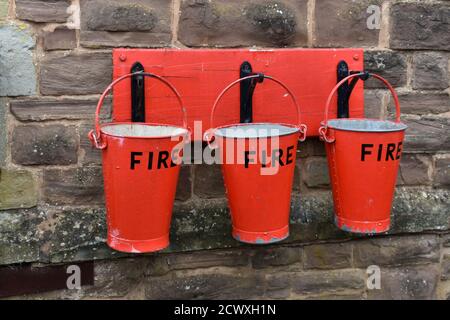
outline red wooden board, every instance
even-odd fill
[[[281,80],[294,92],[301,108],[301,122],[308,125],[308,136],[317,136],[327,97],[337,81],[336,70],[339,60],[345,60],[349,65],[350,70],[363,70],[363,49],[355,49],[219,49],[113,49],[114,79],[129,72],[133,64],[138,61],[143,64],[146,72],[151,72],[164,77],[174,85],[180,93],[186,108],[190,128],[194,130],[194,121],[201,121],[201,133],[210,128],[210,113],[215,99],[227,85],[238,78],[240,65],[244,61],[250,62],[255,72],[261,72]],[[295,123],[295,109],[289,97],[283,89],[273,82],[267,80],[257,85],[254,96],[253,111],[254,122]],[[173,124],[181,124],[181,115],[176,101],[170,91],[155,79],[146,78],[146,121]],[[224,97],[217,110],[215,126],[239,122],[239,85],[235,85]],[[125,79],[114,88],[113,113],[113,121],[129,121],[131,117],[131,104],[130,79]],[[354,90],[350,102],[350,117],[362,117],[364,113],[363,85],[360,81]],[[336,108],[331,108],[330,119],[336,115]],[[200,131],[193,139],[201,139]]]

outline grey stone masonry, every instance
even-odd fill
[[[33,50],[35,47],[35,41],[30,29],[26,27],[8,23],[0,24],[0,54],[0,96],[22,96],[35,94],[36,90],[36,73],[33,61]]]
[[[172,37],[171,30],[171,1],[161,0],[105,1],[106,0],[81,0],[81,25],[80,42],[83,47],[114,47],[119,46],[142,47],[164,47],[170,45]]]
[[[64,50],[73,49],[77,46],[76,31],[73,29],[69,29],[65,27],[58,27],[51,31],[47,31],[43,32],[43,43],[45,50]]]
[[[433,52],[427,52],[415,54],[413,61],[413,89],[445,89],[449,87],[449,55]]]
[[[257,45],[262,46],[302,46],[306,44],[307,36],[306,6],[308,1],[300,0],[266,1],[258,0],[249,2],[244,4],[237,0],[221,0],[215,1],[199,0],[182,0],[178,36],[179,40],[186,46],[199,47],[207,46],[234,47]],[[230,32],[230,30],[240,30],[237,32]]]
[[[13,130],[12,137],[11,151],[12,161],[17,164],[28,165],[62,165],[73,164],[77,162],[78,141],[76,128],[72,126],[54,125],[43,126],[39,125],[20,125]]]
[[[19,19],[32,21],[35,22],[65,22],[69,15],[67,12],[67,8],[68,8],[70,4],[70,0],[15,0],[16,10],[16,14]]]
[[[383,0],[362,0],[358,1],[346,0],[337,1],[329,0],[320,0],[316,1],[315,14],[315,27],[313,39],[314,46],[321,47],[347,47],[351,46],[358,47],[367,47],[376,46],[378,42],[379,32],[379,28],[368,28],[367,23],[369,15],[366,11],[370,5],[377,6],[381,6]]]
[[[447,0],[439,3],[407,2],[403,2],[393,3],[390,12],[390,47],[394,49],[421,49],[444,50],[450,50],[450,23],[448,18],[450,15],[450,5]]]
[[[41,63],[40,78],[40,89],[42,94],[47,95],[56,95],[73,94],[78,95],[96,93],[101,93],[112,80],[112,59],[110,53],[76,53],[66,54],[54,53],[46,55]]]

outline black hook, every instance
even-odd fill
[[[350,84],[347,80],[338,90],[338,95],[337,118],[349,118],[349,100],[352,92],[355,86],[359,79],[366,81],[370,77],[369,73],[364,71],[363,74],[358,77],[351,79]],[[350,71],[346,62],[343,60],[338,63],[337,70],[337,81],[338,83],[350,75],[358,73],[361,73],[361,71]]]
[[[365,81],[369,79],[370,77],[370,73],[366,71],[361,72],[364,73],[358,77],[360,78],[358,79],[362,79],[360,80]]]
[[[257,84],[263,82],[264,78],[264,73],[253,73],[252,67],[250,63],[244,60],[240,67],[240,78],[246,77],[252,75],[258,75],[258,77],[241,81],[240,86],[240,123],[250,123],[253,121],[252,102],[253,98],[253,94]]]
[[[145,77],[141,75],[135,75],[131,77],[131,84],[132,108],[131,113],[132,117],[132,122],[145,122]],[[131,73],[144,72],[144,67],[139,61],[133,64],[131,69]]]
[[[349,118],[349,95],[350,97],[349,90],[349,85],[347,81],[338,88],[338,95],[337,118]],[[339,61],[337,68],[337,81],[338,83],[350,74],[349,73],[348,64],[344,61]]]

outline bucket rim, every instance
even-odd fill
[[[251,123],[238,123],[225,125],[217,127],[214,129],[214,135],[222,138],[233,139],[254,139],[269,138],[286,136],[299,133],[301,129],[301,128],[293,124],[280,123],[262,122],[253,122]],[[292,129],[296,129],[291,132],[275,135],[270,135],[259,137],[244,137],[228,136],[219,133],[219,130],[233,127],[250,126],[252,125],[258,126],[267,125],[275,125],[287,127]]]
[[[264,138],[277,137],[289,135],[297,133],[301,130],[298,126],[291,124],[282,123],[260,122],[254,122],[250,123],[237,123],[225,125],[217,127],[213,130],[215,135],[223,138],[234,139],[253,139]],[[220,133],[219,130],[224,129],[226,129],[234,127],[253,126],[257,126],[270,125],[275,125],[287,127],[295,130],[291,132],[281,134],[262,137],[229,137]]]
[[[385,120],[368,118],[338,118],[336,119],[330,119],[327,123],[327,127],[335,130],[344,131],[356,132],[375,133],[382,133],[395,132],[404,131],[409,127],[402,122],[397,122],[389,120]],[[390,128],[384,129],[375,129],[353,128],[347,128],[339,127],[333,124],[333,122],[339,122],[343,123],[348,122],[353,122],[356,121],[368,121],[378,123],[383,123],[395,126]],[[324,122],[321,122],[321,125],[324,126]]]
[[[101,134],[112,137],[132,139],[165,139],[174,137],[178,137],[186,135],[190,135],[191,132],[189,128],[186,128],[181,126],[169,124],[161,123],[153,123],[147,122],[143,123],[135,122],[113,122],[100,125],[100,130]],[[171,135],[151,136],[139,136],[121,135],[117,134],[107,133],[103,130],[106,127],[118,126],[119,125],[134,125],[154,127],[155,126],[167,127],[171,127],[175,129],[179,129],[185,131],[178,134]]]

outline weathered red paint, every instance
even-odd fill
[[[138,61],[144,65],[146,71],[158,74],[169,80],[181,94],[187,110],[189,128],[194,129],[194,121],[202,121],[203,132],[211,127],[209,116],[211,107],[216,97],[226,85],[239,77],[239,69],[242,61],[250,61],[255,72],[261,72],[282,80],[292,91],[302,105],[302,119],[309,129],[310,135],[315,136],[322,120],[326,99],[337,80],[336,70],[339,60],[346,60],[351,70],[363,70],[363,49],[182,49],[113,49],[114,79],[129,72],[133,64]],[[295,116],[294,110],[280,108],[279,102],[284,90],[274,85],[267,85],[263,90],[257,89],[258,93],[254,99],[254,122],[289,123]],[[146,81],[146,120],[152,122],[177,123],[178,110],[174,100],[169,95],[167,89],[155,81]],[[114,89],[114,102],[113,121],[130,121],[131,115],[130,80],[125,80]],[[217,114],[217,124],[239,123],[239,88],[235,87],[220,103],[227,106]],[[351,117],[363,117],[364,113],[363,103],[364,99],[362,84],[358,84],[353,91],[350,104],[356,106],[351,111]],[[335,117],[337,108],[331,108],[329,117]]]
[[[182,145],[181,138],[190,134],[186,128],[186,117],[183,107],[178,112],[178,118],[183,113],[183,126],[169,126],[178,129],[177,134],[157,137],[110,134],[111,127],[125,125],[130,128],[137,128],[137,126],[165,126],[160,124],[121,122],[110,123],[99,125],[99,118],[100,110],[106,96],[115,84],[132,76],[128,74],[115,80],[103,93],[97,105],[95,130],[89,132],[89,137],[95,147],[102,150],[103,169],[108,231],[107,242],[110,247],[118,251],[140,253],[161,250],[169,245],[169,233],[173,204],[180,167],[179,163],[173,163],[173,150],[177,145],[182,155]],[[150,76],[156,78],[168,86],[175,95],[182,107],[181,97],[172,85],[165,80],[155,75]]]
[[[392,94],[396,109],[396,121],[379,121],[396,126],[396,131],[356,131],[340,129],[338,125],[333,126],[329,124],[327,113],[332,97],[343,82],[359,75],[349,76],[338,84],[331,92],[325,110],[325,119],[319,131],[322,139],[326,141],[326,150],[332,186],[335,211],[335,220],[338,227],[346,231],[358,233],[379,233],[387,231],[390,225],[390,213],[402,148],[406,126],[400,122],[400,105],[396,92],[388,82],[380,76],[372,74],[374,78],[382,81],[388,88]],[[357,119],[337,119],[337,123],[341,121],[353,121]],[[375,124],[377,120],[363,120]]]

